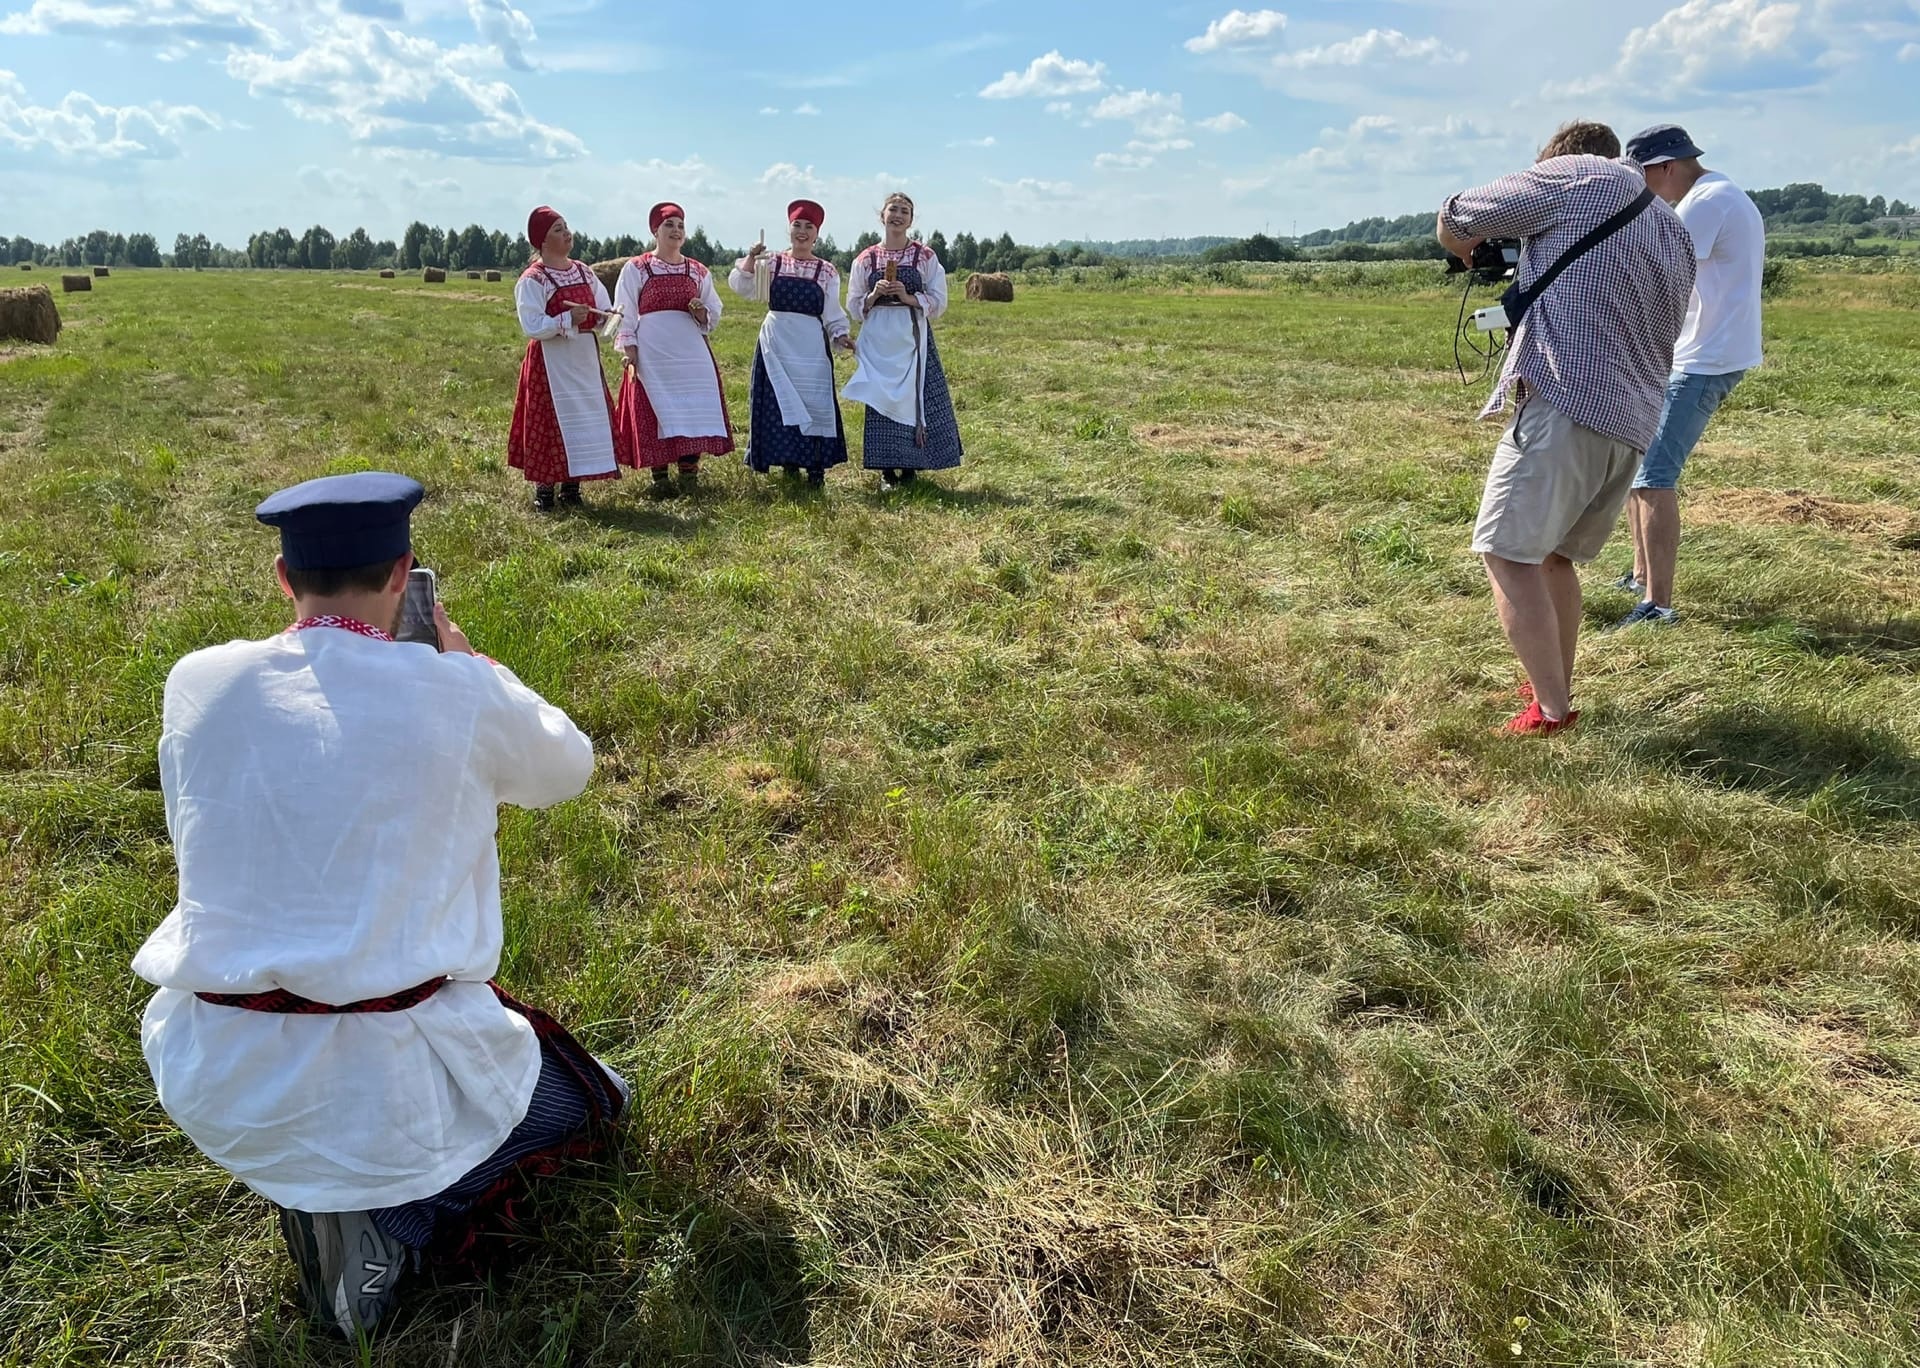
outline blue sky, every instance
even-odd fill
[[[1626,134],[1656,120],[1684,121],[1716,166],[1752,188],[1800,179],[1920,202],[1920,0],[1625,0],[1609,5],[1441,0],[1312,0],[1279,10],[1193,3],[1072,5],[1045,0],[968,0],[944,6],[731,4],[701,11],[582,0],[0,0],[0,231],[50,240],[90,228],[205,233],[234,245],[258,227],[358,226],[395,238],[409,219],[508,227],[548,200],[593,234],[644,233],[646,206],[671,197],[729,243],[778,226],[783,204],[800,193],[821,199],[842,242],[867,226],[884,191],[903,186],[920,202],[922,227],[1013,234],[1023,241],[1299,230],[1426,208],[1450,191],[1520,165],[1561,119],[1602,117]]]

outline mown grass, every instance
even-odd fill
[[[1587,643],[1581,730],[1549,745],[1494,740],[1516,681],[1465,542],[1493,434],[1451,372],[1449,298],[1404,268],[1350,268],[1264,288],[1027,286],[1014,306],[957,305],[940,333],[969,448],[963,472],[885,499],[844,470],[821,497],[717,462],[698,498],[657,501],[628,479],[573,516],[537,518],[501,456],[518,353],[503,287],[284,275],[118,273],[94,295],[66,299],[63,343],[0,358],[0,1359],[10,1363],[1901,1364],[1920,1353],[1919,897],[1916,892],[1920,354],[1909,275],[1803,271],[1769,314],[1770,365],[1739,388],[1690,469],[1679,630]],[[136,1042],[144,990],[126,964],[173,892],[153,754],[161,681],[183,651],[285,624],[253,502],[293,479],[365,465],[406,470],[430,486],[416,538],[463,625],[595,735],[601,765],[587,796],[549,812],[503,814],[509,985],[560,1013],[637,1083],[636,1118],[615,1162],[574,1173],[541,1202],[546,1249],[492,1288],[440,1288],[364,1352],[328,1346],[300,1326],[267,1208],[190,1149],[154,1103]],[[755,310],[731,303],[718,348],[740,424]],[[1591,625],[1621,613],[1619,542],[1592,575]]]

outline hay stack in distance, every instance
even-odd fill
[[[44,284],[25,287],[0,289],[0,339],[17,339],[35,343],[54,344],[62,325],[50,290]]]
[[[30,271],[34,269],[32,262],[21,262],[19,265],[19,269],[23,271]]]
[[[485,274],[484,278],[486,282],[493,283],[499,282],[502,278],[500,270],[488,270]]]
[[[622,257],[592,263],[590,268],[600,280],[610,295],[616,290],[620,273],[631,258]]]
[[[110,276],[110,268],[103,266],[96,266],[92,268],[92,273],[95,278],[105,278]]]
[[[965,294],[969,301],[1011,302],[1014,297],[1013,283],[1005,273],[976,273],[967,278]]]
[[[396,278],[396,272],[391,269],[384,269],[379,272],[379,278],[384,279],[392,279]]]
[[[478,280],[482,279],[482,272],[479,270],[470,270],[466,272],[466,278],[470,280]]]
[[[69,293],[76,292],[90,292],[92,288],[92,277],[82,274],[63,274],[61,279],[63,292]]]
[[[423,280],[428,283],[443,283],[446,279],[446,272],[444,268],[426,267],[423,272]]]

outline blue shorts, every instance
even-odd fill
[[[1719,374],[1693,374],[1674,372],[1667,383],[1665,406],[1660,425],[1632,484],[1633,489],[1675,489],[1686,462],[1714,414],[1746,372],[1742,370]]]

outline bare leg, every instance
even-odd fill
[[[1646,598],[1661,608],[1671,608],[1680,530],[1676,491],[1672,489],[1644,489],[1634,491],[1633,500],[1641,506],[1644,548],[1640,554],[1644,559],[1643,582],[1647,585]]]
[[[1647,561],[1644,504],[1642,497],[1643,491],[1635,489],[1630,495],[1627,507],[1627,518],[1632,546],[1632,567],[1634,578],[1643,584],[1647,583]]]
[[[1547,581],[1549,594],[1553,602],[1570,702],[1578,639],[1581,626],[1582,591],[1577,569],[1571,561],[1556,554],[1548,557],[1541,567]]]
[[[1487,554],[1484,558],[1502,630],[1531,681],[1541,713],[1550,720],[1562,720],[1570,709],[1570,673],[1567,663],[1567,639],[1560,626],[1556,590],[1552,578],[1561,571]],[[1576,577],[1572,589],[1574,606],[1572,631],[1577,635],[1579,586]],[[1572,565],[1558,557],[1550,557],[1570,574]]]

